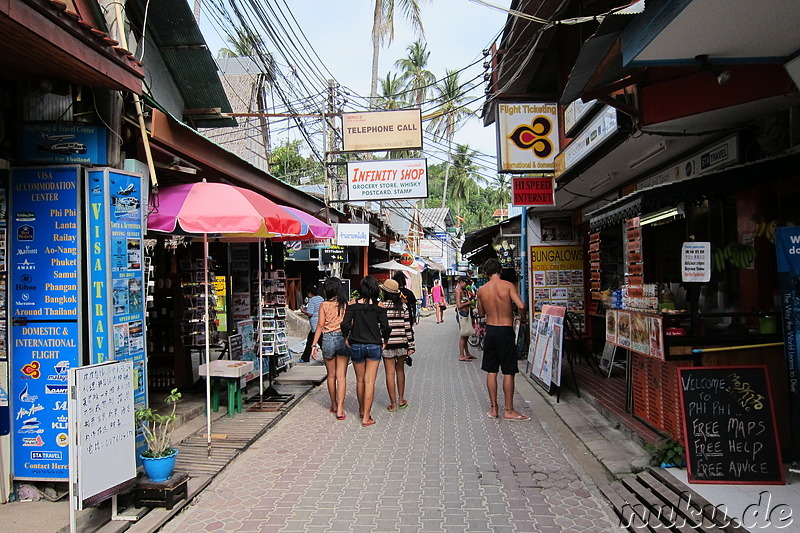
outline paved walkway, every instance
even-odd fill
[[[457,356],[457,327],[450,318],[440,326],[428,317],[417,328],[418,353],[411,368],[407,368],[409,408],[390,414],[382,370],[378,375],[373,427],[362,428],[357,413],[353,372],[348,373],[347,419],[339,422],[328,411],[329,401],[325,385],[314,390],[212,482],[185,510],[164,527],[161,531],[290,532],[420,532],[455,531],[498,532],[533,531],[544,533],[617,531],[610,509],[576,461],[539,421],[519,393],[514,401],[519,411],[535,418],[528,423],[489,419],[484,375],[477,362],[459,362]],[[518,388],[531,386],[518,376]]]

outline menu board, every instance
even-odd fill
[[[92,363],[99,363],[109,360],[132,360],[134,366],[136,406],[146,403],[144,321],[144,274],[142,254],[144,196],[141,176],[107,168],[88,170],[89,194],[89,207],[87,211],[88,255],[91,309],[89,314],[91,337],[90,349]]]
[[[625,247],[627,292],[629,297],[639,297],[643,296],[643,288],[642,243],[640,221],[639,217],[636,217],[626,220],[626,243]]]
[[[589,258],[590,292],[593,306],[596,306],[596,301],[601,299],[601,278],[600,255],[600,232],[589,233]]]
[[[80,327],[78,294],[79,208],[82,169],[76,166],[14,168],[11,173],[8,289],[9,295],[11,361],[10,365],[13,448],[13,474],[15,479],[64,481],[68,479],[67,371],[80,365]]]
[[[74,509],[79,510],[97,503],[123,490],[135,486],[136,476],[135,443],[135,426],[133,404],[133,363],[128,361],[85,366],[69,371],[69,384],[74,390],[74,397],[69,400],[69,420],[76,433],[69,446],[70,464],[70,477]]]
[[[605,315],[606,319],[605,338],[606,342],[644,355],[648,355],[664,361],[665,355],[663,328],[663,320],[660,316],[646,314],[634,311],[607,309]]]
[[[545,305],[563,306],[569,311],[582,313],[584,309],[583,288],[584,284],[583,269],[584,254],[582,246],[530,246],[530,264],[532,293],[535,313],[540,313]]]
[[[679,387],[686,448],[689,481],[697,483],[774,484],[784,484],[784,476],[767,367],[763,366],[683,367],[678,369]]]

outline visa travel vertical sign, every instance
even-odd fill
[[[68,369],[80,365],[80,341],[78,239],[80,222],[79,211],[83,173],[80,166],[54,166],[11,169],[9,246],[11,251],[9,272],[10,358],[11,403],[13,443],[13,474],[16,479],[68,481],[68,441],[67,381]]]
[[[775,234],[775,242],[777,257],[777,264],[781,290],[781,298],[783,314],[784,349],[786,359],[790,397],[790,421],[792,449],[796,449],[800,441],[800,353],[797,348],[800,338],[800,227],[777,227]]]
[[[133,361],[134,399],[136,407],[146,403],[145,368],[144,296],[143,261],[143,206],[145,202],[141,176],[109,168],[88,170],[89,195],[89,208],[86,213],[88,241],[87,263],[90,292],[90,350],[92,363],[96,364],[111,360],[129,360]]]

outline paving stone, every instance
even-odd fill
[[[409,409],[388,414],[388,399],[382,374],[378,376],[373,416],[378,423],[369,429],[358,426],[354,376],[349,373],[345,409],[349,418],[342,423],[330,417],[326,386],[314,388],[215,478],[213,491],[209,489],[161,530],[167,533],[182,531],[301,532],[490,532],[494,533],[576,531],[596,533],[616,531],[612,516],[598,492],[584,482],[584,475],[575,470],[575,462],[537,419],[521,424],[488,419],[485,376],[478,366],[457,362],[456,331],[423,323],[417,330],[418,357],[412,370],[407,368]],[[580,431],[597,440],[595,448],[609,455],[613,450],[594,427],[592,410],[570,414]],[[533,416],[529,406],[517,395],[514,402],[521,411]]]

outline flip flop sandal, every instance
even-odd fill
[[[399,404],[399,408],[402,409],[404,409],[408,407],[409,403],[407,400],[405,403]]]
[[[396,412],[397,410],[397,408],[395,408],[387,407],[387,411],[392,412]]]
[[[346,414],[342,414],[341,416],[337,415],[336,416],[337,420],[345,420],[346,418]]]
[[[369,419],[371,420],[365,423],[362,423],[362,427],[368,427],[375,424],[377,422],[373,419]]]

